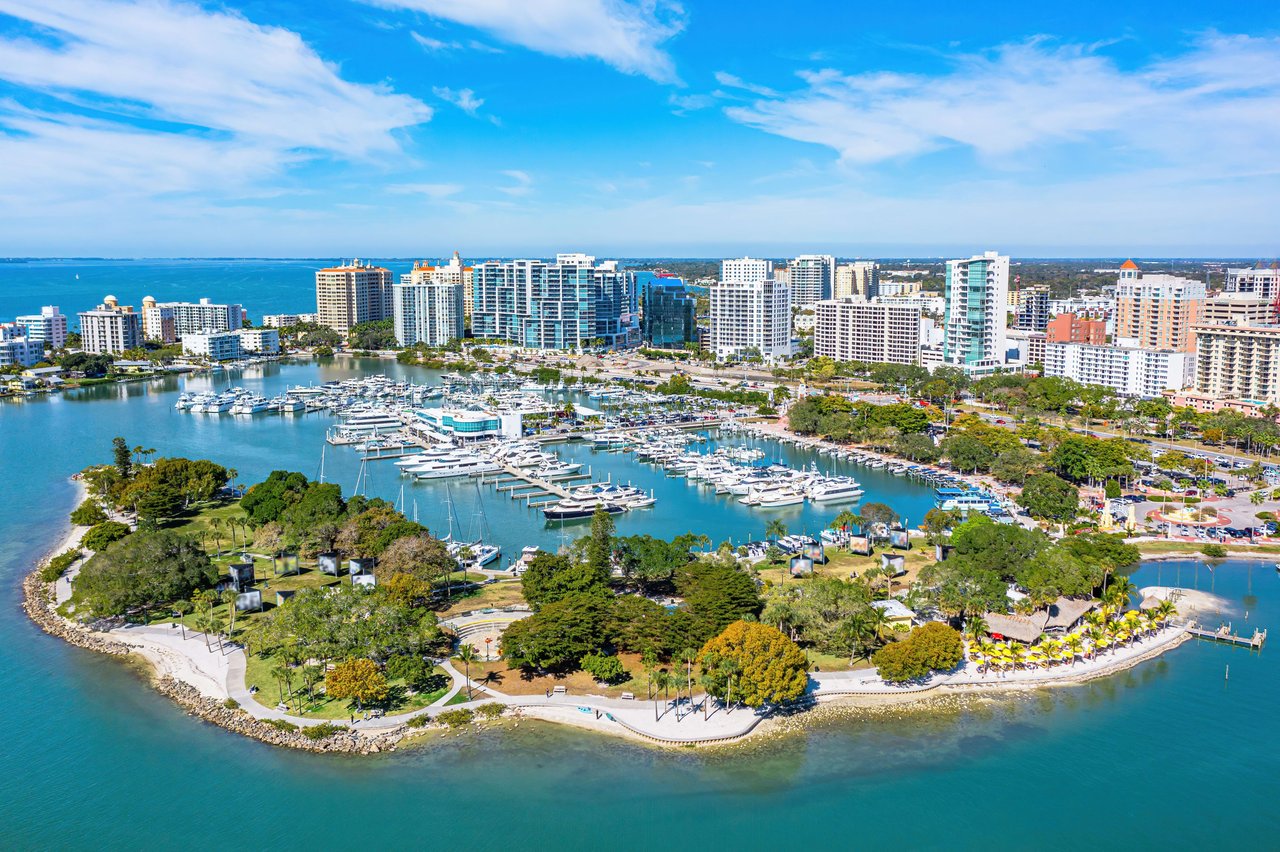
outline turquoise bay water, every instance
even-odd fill
[[[1275,718],[1280,682],[1271,656],[1196,642],[1126,673],[1091,684],[1005,699],[981,699],[927,714],[896,714],[831,723],[739,753],[658,752],[594,735],[529,723],[507,732],[450,736],[413,749],[371,759],[331,758],[271,749],[196,721],[146,687],[143,677],[124,664],[65,645],[32,627],[18,607],[19,579],[65,526],[74,493],[66,475],[105,456],[112,435],[175,454],[206,455],[238,468],[247,482],[278,466],[314,473],[327,418],[218,418],[174,413],[172,403],[185,379],[145,385],[115,385],[0,406],[0,557],[0,670],[6,674],[9,732],[0,756],[0,844],[7,848],[350,847],[392,843],[420,846],[638,848],[675,843],[727,845],[736,848],[1062,848],[1274,847],[1279,827]],[[658,490],[659,506],[619,518],[620,531],[670,535],[693,527],[719,538],[758,535],[764,518],[627,459],[574,447],[560,451]],[[1270,563],[1229,562],[1211,573],[1191,561],[1142,568],[1138,583],[1182,581],[1225,597],[1237,624],[1280,625],[1280,579]],[[505,497],[485,493],[488,516],[505,550],[536,542],[554,545],[560,533]],[[274,366],[233,379],[245,387],[269,389],[352,374],[367,364]],[[877,498],[918,519],[929,497],[897,479],[851,468]],[[414,487],[422,519],[437,529],[443,518],[439,485]],[[350,452],[329,450],[326,471],[349,490],[357,473]],[[389,466],[375,468],[370,492],[395,498],[399,481]],[[806,511],[783,516],[792,527],[816,529],[826,514]],[[463,525],[475,495],[458,495]]]

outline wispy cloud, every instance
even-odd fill
[[[672,112],[677,115],[684,115],[688,113],[708,108],[716,104],[716,99],[709,95],[696,94],[690,95],[680,95],[673,92],[668,99],[668,103],[673,107]]]
[[[497,187],[498,191],[513,197],[522,197],[531,193],[533,188],[533,179],[526,171],[512,169],[503,171],[500,173],[516,182],[512,185]]]
[[[762,87],[740,86],[761,95],[748,105],[726,107],[729,118],[777,135],[831,147],[848,164],[871,164],[893,159],[908,159],[947,148],[969,149],[989,165],[1026,167],[1029,154],[1042,155],[1048,146],[1091,147],[1101,162],[1118,168],[1121,164],[1185,166],[1237,174],[1243,170],[1280,168],[1280,156],[1274,142],[1280,132],[1280,39],[1208,34],[1180,54],[1129,70],[1097,52],[1096,46],[1056,45],[1045,38],[1004,45],[988,53],[953,56],[951,72],[938,76],[884,73],[850,75],[829,69],[802,72],[803,89],[771,94]]]
[[[442,200],[461,193],[465,188],[459,184],[437,183],[404,183],[387,186],[388,193],[403,195],[422,195],[435,200]]]
[[[102,0],[0,0],[0,11],[40,28],[42,38],[0,37],[0,78],[15,86],[19,93],[0,105],[0,132],[5,167],[0,170],[0,194],[34,189],[43,194],[85,192],[102,185],[108,194],[177,192],[230,187],[279,172],[300,161],[319,156],[360,159],[401,153],[400,129],[429,120],[433,111],[424,103],[379,84],[357,84],[344,79],[292,31],[255,24],[241,15],[168,0],[109,2]],[[36,109],[22,102],[34,95],[54,98],[65,107]],[[43,174],[49,183],[40,185],[34,176]]]
[[[420,11],[439,19],[478,29],[500,40],[553,56],[598,59],[626,73],[641,75],[662,83],[679,82],[674,63],[661,45],[684,30],[684,10],[672,0],[500,0],[368,0],[382,6]]]
[[[463,111],[474,116],[485,101],[476,97],[473,90],[466,88],[455,90],[448,87],[433,87],[432,92],[437,97],[456,106]]]

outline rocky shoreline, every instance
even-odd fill
[[[194,687],[169,676],[152,678],[152,685],[161,694],[178,704],[192,716],[230,731],[270,745],[319,752],[355,754],[376,754],[394,749],[411,731],[407,726],[370,736],[344,728],[328,737],[312,739],[298,731],[283,730],[256,718],[244,711],[203,695]],[[54,604],[54,585],[41,580],[38,567],[25,577],[22,584],[24,613],[44,632],[83,649],[119,658],[133,656],[133,649],[126,643],[106,638],[96,632],[68,620],[56,612]]]

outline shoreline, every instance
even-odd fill
[[[840,679],[855,687],[849,674],[812,678],[811,705],[790,713],[761,716],[743,707],[741,729],[682,739],[663,737],[622,720],[629,713],[601,696],[557,696],[564,701],[544,701],[535,696],[493,695],[467,704],[428,708],[403,715],[402,719],[495,702],[506,705],[509,720],[534,719],[600,733],[652,747],[714,749],[740,745],[789,730],[802,730],[835,712],[859,714],[881,711],[888,707],[926,706],[961,696],[994,695],[1081,684],[1124,671],[1178,647],[1193,637],[1184,631],[1137,654],[1083,671],[1045,671],[1047,676],[952,682],[957,673],[923,686],[898,689],[842,689]],[[57,612],[57,584],[39,578],[40,569],[50,558],[79,545],[88,528],[72,526],[57,546],[47,553],[22,581],[24,612],[42,631],[83,649],[119,658],[130,657],[147,665],[152,687],[198,719],[270,745],[327,753],[376,754],[425,740],[437,727],[410,728],[404,721],[387,720],[393,724],[363,729],[339,725],[336,733],[317,739],[271,724],[272,716],[258,717],[232,698],[226,672],[222,682],[192,661],[191,657],[158,641],[96,631],[70,621]],[[1199,552],[1189,547],[1187,552],[1144,555],[1144,559],[1179,559]],[[1231,554],[1229,558],[1267,558],[1272,554]],[[86,493],[85,485],[77,480],[79,506]],[[626,711],[645,706],[648,702],[634,702]],[[293,720],[319,724],[322,720]]]

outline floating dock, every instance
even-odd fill
[[[1207,640],[1225,643],[1252,649],[1262,649],[1268,633],[1265,629],[1255,629],[1250,637],[1234,632],[1230,624],[1224,624],[1216,630],[1207,630],[1193,622],[1188,626],[1187,630],[1190,634]]]

